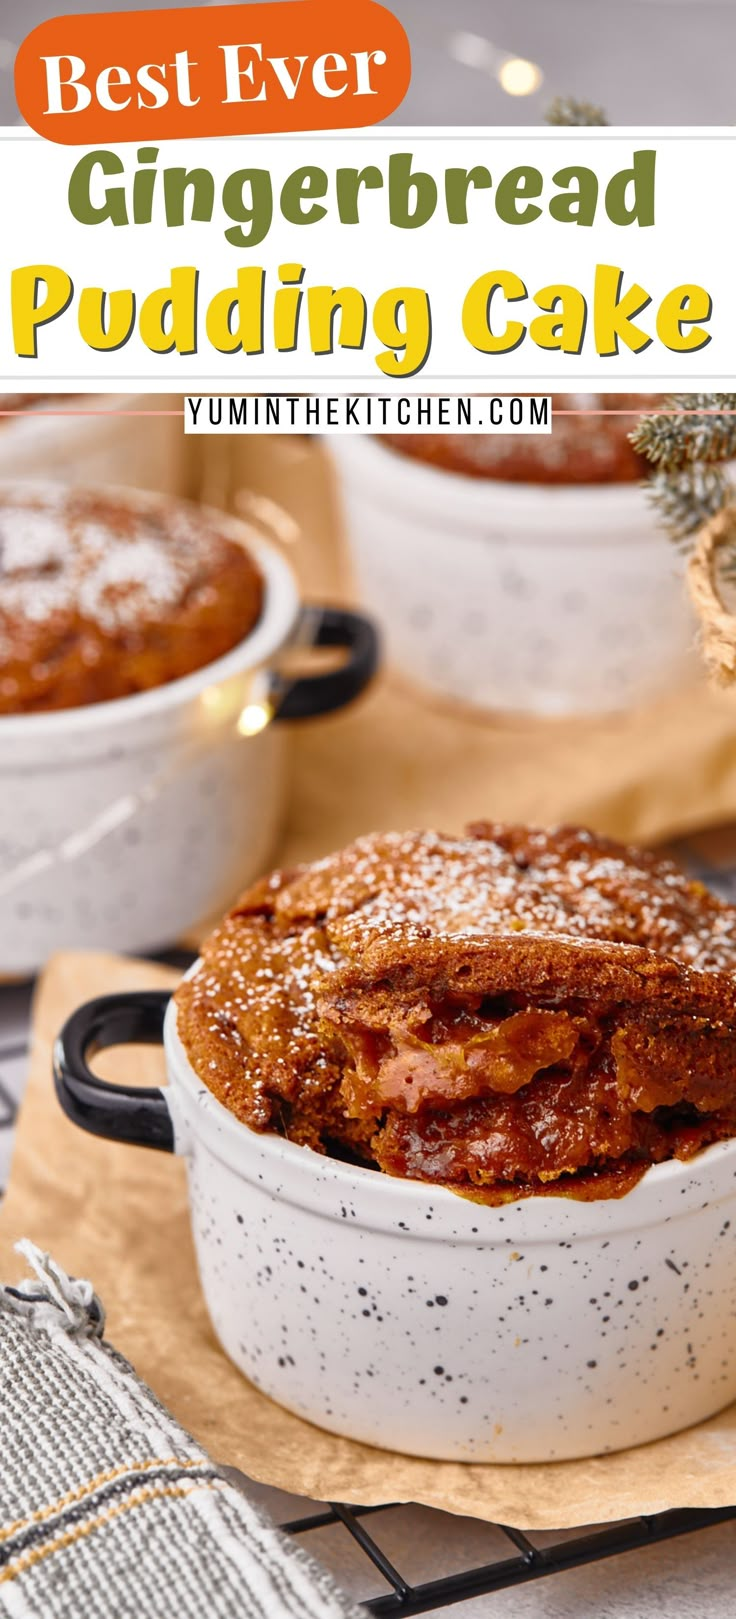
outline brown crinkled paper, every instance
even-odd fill
[[[358,704],[325,719],[291,727],[291,786],[288,817],[273,862],[286,866],[319,858],[369,832],[427,826],[457,834],[471,821],[485,819],[545,825],[579,823],[629,843],[655,844],[701,833],[702,852],[708,859],[713,830],[736,822],[736,692],[711,690],[703,679],[674,692],[663,701],[633,713],[554,721],[494,718],[443,705],[409,688],[389,671]],[[185,942],[194,948],[219,918],[191,929]]]
[[[457,1514],[534,1529],[567,1528],[681,1507],[715,1508],[736,1502],[736,1407],[684,1434],[632,1451],[592,1460],[531,1466],[474,1466],[416,1460],[333,1437],[280,1409],[243,1379],[218,1348],[201,1297],[190,1238],[184,1165],[173,1157],[97,1140],[80,1132],[63,1117],[53,1094],[50,1072],[52,1039],[64,1019],[82,1000],[104,992],[168,985],[173,975],[150,964],[108,956],[72,954],[56,957],[46,972],[37,995],[31,1078],[22,1112],[9,1192],[0,1214],[0,1274],[13,1278],[19,1266],[11,1244],[28,1234],[73,1273],[91,1277],[107,1308],[109,1336],[174,1414],[217,1459],[238,1467],[257,1481],[311,1497],[374,1505],[410,1500]],[[161,1051],[130,1048],[96,1059],[107,1077],[150,1084],[164,1081]]]
[[[690,594],[700,621],[702,649],[709,672],[718,684],[726,687],[732,685],[736,676],[736,615],[733,609],[733,579],[730,580],[730,605],[724,599],[724,581],[720,576],[721,551],[727,554],[733,547],[736,530],[736,508],[729,506],[716,514],[703,528],[697,538],[693,554],[688,565],[687,577]]]
[[[554,721],[498,719],[444,707],[410,690],[389,674],[354,708],[314,725],[296,728],[292,816],[278,859],[285,862],[319,857],[369,831],[426,826],[456,833],[469,821],[483,818],[545,825],[574,821],[627,842],[656,843],[736,820],[736,693],[715,690],[697,681],[634,713]]]

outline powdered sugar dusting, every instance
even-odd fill
[[[31,630],[62,621],[65,615],[75,614],[107,632],[135,630],[167,613],[173,613],[191,589],[206,580],[209,567],[221,557],[223,540],[205,515],[181,506],[168,509],[144,504],[116,505],[114,498],[91,492],[68,490],[34,492],[31,487],[20,497],[12,492],[0,506],[0,658],[11,658],[24,641],[24,626]]]
[[[703,970],[736,970],[736,912],[717,901],[667,861],[629,851],[584,831],[543,832],[487,827],[478,838],[447,838],[434,833],[391,834],[360,840],[348,852],[314,866],[308,876],[287,890],[279,908],[298,914],[299,905],[326,886],[325,920],[348,916],[355,935],[415,927],[448,937],[481,937],[519,931],[641,945]]]
[[[277,877],[252,892],[205,946],[203,967],[185,989],[193,1023],[207,1029],[218,1053],[214,1060],[224,1097],[241,1096],[247,1074],[247,1113],[275,1093],[291,1099],[328,1089],[337,1076],[321,1030],[317,1002],[328,978],[357,951],[388,934],[400,934],[405,945],[429,938],[476,939],[529,933],[584,943],[593,939],[640,946],[704,972],[736,972],[736,910],[722,904],[666,861],[624,849],[579,829],[551,833],[488,826],[467,837],[448,837],[432,832],[376,834],[304,869],[294,877]]]
[[[22,576],[59,568],[64,563],[64,537],[60,530],[58,516],[55,511],[25,510],[17,505],[3,509],[0,518],[0,562],[3,576]]]

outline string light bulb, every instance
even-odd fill
[[[542,69],[535,63],[502,50],[487,37],[463,30],[457,30],[449,36],[447,46],[450,56],[461,65],[495,78],[506,94],[520,97],[533,94],[540,89],[544,79]]]
[[[273,708],[267,701],[249,703],[243,708],[237,722],[237,730],[240,737],[251,738],[261,733],[270,722],[273,716]]]
[[[534,63],[523,58],[509,57],[501,64],[497,73],[498,82],[505,93],[517,97],[527,96],[536,92],[543,82],[542,70]]]

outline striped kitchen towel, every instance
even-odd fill
[[[52,1259],[26,1241],[18,1246],[35,1274],[35,1281],[0,1289],[0,1613],[18,1619],[170,1619],[357,1619],[358,1611],[341,1595],[328,1575],[262,1516],[164,1409],[104,1338],[104,1311],[89,1282],[71,1280]]]

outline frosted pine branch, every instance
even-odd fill
[[[695,465],[673,472],[657,472],[647,487],[663,523],[673,539],[679,542],[687,542],[700,529],[707,520],[728,504],[733,492],[733,487],[724,469],[717,465]]]
[[[642,418],[629,437],[634,448],[648,459],[656,470],[650,484],[651,496],[670,535],[678,542],[686,541],[733,498],[735,488],[724,463],[736,459],[736,394],[679,394],[668,398],[662,411]]]
[[[566,126],[608,126],[608,120],[602,108],[588,102],[565,97],[557,97],[552,103],[545,114],[545,120],[549,125]]]
[[[664,412],[642,418],[630,436],[634,448],[644,455],[658,468],[670,473],[693,463],[715,463],[736,458],[736,394],[697,394],[693,395],[675,395],[667,400]]]

